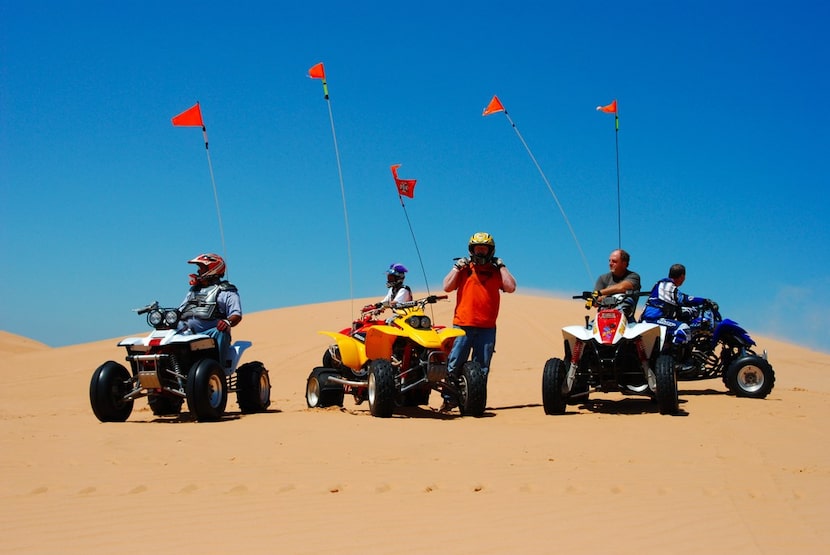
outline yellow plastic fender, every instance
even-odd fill
[[[391,359],[393,344],[398,337],[406,337],[425,348],[435,350],[439,349],[449,352],[456,337],[465,335],[464,330],[457,328],[446,328],[438,330],[433,329],[423,330],[415,330],[408,326],[404,329],[386,325],[380,325],[371,327],[367,332],[365,349],[366,355],[369,359]]]
[[[354,370],[358,371],[364,366],[368,359],[364,343],[354,338],[338,332],[320,331],[318,333],[329,336],[334,339],[338,346],[342,363],[346,366]]]

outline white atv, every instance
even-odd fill
[[[607,296],[598,301],[589,291],[573,297],[585,300],[588,309],[598,305],[598,311],[593,322],[586,316],[586,326],[567,326],[562,329],[565,350],[564,359],[552,358],[545,363],[542,383],[543,405],[546,414],[565,414],[566,405],[587,401],[591,391],[610,392],[647,396],[656,401],[661,414],[677,414],[679,407],[677,377],[671,355],[660,353],[666,332],[658,324],[629,322],[622,310],[626,295],[620,294]]]
[[[240,410],[244,413],[264,412],[270,404],[270,382],[268,372],[260,361],[249,362],[237,367],[243,351],[253,344],[246,341],[237,341],[231,344],[229,365],[222,366],[214,337],[177,330],[181,316],[177,308],[159,308],[158,301],[135,311],[139,314],[147,314],[147,323],[155,329],[147,337],[128,337],[117,344],[126,348],[130,371],[123,365],[113,361],[107,361],[94,371],[90,385],[90,402],[95,415],[101,422],[123,422],[131,415],[135,398],[146,397],[153,414],[157,416],[179,416],[185,398],[190,412],[197,421],[217,421],[224,415],[229,392],[236,392]]]

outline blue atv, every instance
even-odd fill
[[[691,340],[683,345],[672,345],[670,341],[666,342],[675,363],[678,380],[687,381],[711,379],[720,377],[729,391],[738,397],[766,398],[772,390],[775,382],[775,373],[767,358],[766,350],[758,355],[753,348],[756,344],[745,329],[733,320],[722,318],[717,302],[707,301],[696,311],[696,315],[688,324],[691,329]]]

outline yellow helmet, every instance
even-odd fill
[[[489,263],[494,255],[496,246],[493,238],[489,233],[483,232],[477,232],[470,237],[468,248],[472,262],[478,264],[484,264]],[[488,250],[487,254],[475,254],[475,247],[481,245],[488,246]]]

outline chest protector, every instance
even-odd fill
[[[205,287],[193,292],[193,297],[186,304],[182,311],[184,317],[194,317],[203,320],[209,320],[225,318],[227,315],[220,312],[217,301],[220,291],[238,291],[235,286],[226,281]]]

